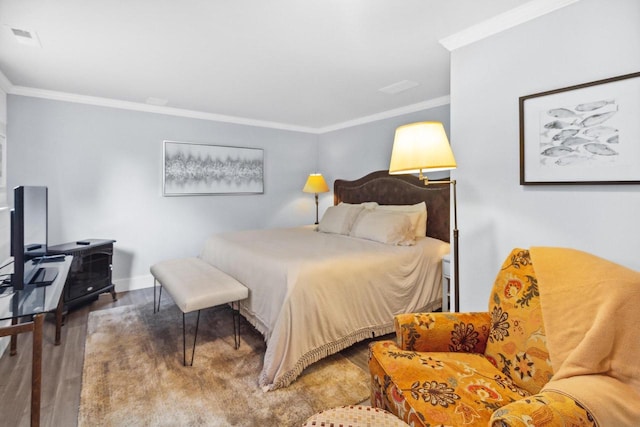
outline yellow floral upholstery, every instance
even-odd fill
[[[590,413],[570,397],[557,392],[547,391],[519,400],[499,409],[493,414],[490,425],[498,427],[508,426],[513,427],[552,426],[556,425],[569,426],[592,426],[596,425]]]
[[[528,251],[518,249],[513,251],[504,263],[494,285],[489,304],[492,325],[485,353],[486,357],[499,368],[502,373],[512,378],[514,383],[532,393],[536,393],[550,380],[553,373],[546,345],[546,337],[542,320],[538,284]]]
[[[597,426],[591,415],[570,397],[554,392],[539,392],[553,374],[548,352],[536,276],[528,250],[515,249],[505,261],[497,277],[491,294],[488,313],[419,313],[398,315],[395,319],[397,342],[385,341],[373,343],[370,348],[371,396],[372,405],[391,412],[413,426],[551,426]]]

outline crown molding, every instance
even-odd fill
[[[10,93],[10,92],[13,87],[12,83],[10,81],[4,74],[1,69],[0,72],[0,90],[4,91],[6,93]]]
[[[479,23],[459,32],[439,40],[440,44],[450,51],[452,51],[524,23],[577,2],[580,0],[533,0],[511,10]]]
[[[321,134],[356,126],[389,118],[391,118],[424,110],[450,104],[450,95],[445,96],[426,101],[387,111],[332,125],[320,128],[316,130],[316,133]]]
[[[168,115],[189,118],[253,126],[308,133],[315,133],[317,129],[274,122],[257,120],[177,108],[153,105],[100,97],[89,96],[20,86],[13,86],[8,93],[25,96],[99,106]]]
[[[230,116],[176,108],[139,103],[114,99],[82,95],[14,85],[13,86],[0,70],[0,88],[8,94],[99,106],[182,117],[251,126],[314,134],[321,134],[351,127],[424,110],[450,104],[450,99],[449,95],[391,110],[320,128],[315,128]]]

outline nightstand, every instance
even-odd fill
[[[451,278],[450,259],[450,255],[448,254],[443,257],[442,262],[442,311],[445,312],[451,311],[450,296],[451,298]]]

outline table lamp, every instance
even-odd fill
[[[453,210],[454,214],[453,245],[454,271],[454,290],[455,296],[454,311],[459,311],[459,268],[456,184],[456,180],[447,180],[429,181],[425,173],[455,169],[457,165],[443,125],[439,122],[419,122],[401,126],[396,129],[389,169],[389,174],[419,174],[419,179],[424,181],[425,185],[438,184],[447,184],[452,186],[453,192]]]
[[[302,192],[309,193],[315,193],[316,215],[316,219],[315,224],[319,224],[318,217],[318,193],[328,192],[329,188],[326,183],[322,175],[323,174],[315,173],[309,175]]]

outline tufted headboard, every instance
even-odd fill
[[[345,203],[358,203],[374,201],[382,205],[407,205],[425,202],[427,207],[427,235],[448,242],[450,241],[450,184],[437,184],[437,181],[433,181],[427,186],[414,175],[390,175],[387,170],[373,172],[357,180],[351,181],[337,179],[334,183],[334,204]]]

